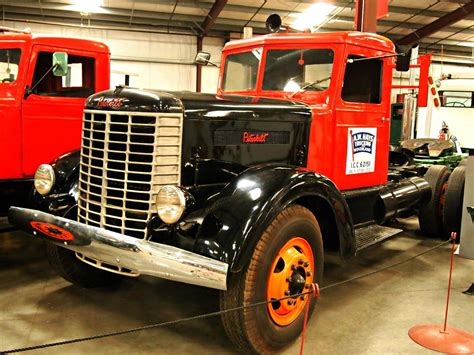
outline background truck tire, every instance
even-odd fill
[[[445,201],[443,211],[443,221],[446,239],[450,239],[451,232],[457,232],[457,241],[460,238],[461,222],[464,191],[465,179],[465,166],[458,166],[452,172],[448,180],[445,195]]]
[[[48,260],[51,266],[61,277],[75,285],[85,288],[91,288],[105,286],[109,286],[116,283],[121,280],[123,276],[95,268],[79,260],[73,251],[62,248],[50,243],[46,243],[46,252]]]
[[[321,232],[317,220],[309,210],[299,205],[292,205],[280,213],[267,228],[261,237],[255,249],[249,264],[242,272],[229,274],[228,291],[220,292],[220,308],[223,310],[253,304],[271,299],[285,297],[284,291],[296,294],[308,291],[307,285],[312,282],[321,283],[323,272],[323,248]],[[222,314],[222,322],[229,337],[244,353],[274,353],[295,340],[302,331],[305,309],[308,296],[304,298],[298,297],[286,300],[243,309]],[[310,307],[310,315],[317,300],[312,296]],[[293,272],[291,277],[287,278],[288,272]],[[289,301],[295,302],[291,307]]]
[[[420,226],[422,233],[432,237],[442,237],[444,233],[443,219],[444,199],[445,190],[447,187],[446,183],[450,175],[450,171],[448,167],[441,165],[434,165],[429,167],[424,177],[428,182],[432,191],[431,197],[429,201],[420,205],[418,217]]]

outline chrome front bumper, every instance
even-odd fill
[[[11,207],[9,211],[9,220],[11,224],[35,236],[80,254],[82,260],[89,258],[95,259],[100,262],[116,266],[119,269],[129,270],[131,275],[145,274],[162,278],[226,291],[226,283],[228,264],[181,249],[171,246],[135,238],[100,228],[86,225],[75,221],[34,210],[15,207]]]

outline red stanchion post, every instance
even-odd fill
[[[452,275],[454,260],[454,256],[456,249],[456,232],[452,232],[451,234],[452,250],[450,262],[450,268],[448,282],[447,296],[445,312],[445,316],[444,323],[443,332],[446,333],[447,327],[448,314],[450,297],[451,291],[451,285]]]
[[[303,355],[303,350],[307,325],[307,323],[309,315],[309,311],[311,300],[311,296],[316,298],[320,296],[320,291],[319,286],[317,283],[313,283],[312,285],[311,283],[311,289],[312,293],[308,294],[308,298],[306,306],[305,313],[303,328],[302,333],[302,338],[300,346],[300,355]]]
[[[450,265],[445,313],[444,321],[444,325],[434,324],[430,324],[418,325],[411,328],[408,333],[410,337],[413,341],[426,348],[443,353],[461,353],[470,354],[474,353],[474,336],[462,330],[447,326],[451,289],[451,284],[454,261],[454,255],[456,250],[456,246],[455,242],[456,238],[456,232],[451,233],[452,248],[451,252]]]

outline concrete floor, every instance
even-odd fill
[[[71,338],[87,336],[207,313],[218,309],[217,291],[148,277],[128,279],[115,289],[101,290],[88,290],[76,288],[54,274],[45,260],[42,243],[18,232],[0,234],[0,350],[29,346]],[[410,327],[424,323],[441,323],[443,319],[450,252],[451,247],[447,245],[417,259],[363,279],[328,289],[324,291],[309,326],[305,347],[305,354],[427,354],[431,352],[412,342],[407,334]],[[232,354],[236,351],[227,340],[218,318],[214,317],[132,334],[35,351],[46,354],[112,354],[121,353]],[[406,231],[380,245],[368,249],[350,261],[342,264],[333,256],[326,257],[324,286],[378,269],[415,255],[441,242],[424,238],[416,233],[417,225],[413,220],[403,220],[402,224]],[[456,257],[449,320],[449,324],[474,334],[474,297],[460,293],[474,281],[474,261]],[[285,350],[282,354],[298,354],[300,345],[298,341]]]

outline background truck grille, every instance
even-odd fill
[[[78,220],[83,223],[104,228],[130,236],[141,238],[146,237],[146,222],[156,210],[155,205],[156,195],[162,185],[176,185],[180,183],[181,143],[183,118],[182,114],[164,113],[112,112],[93,110],[84,111],[79,186]]]

